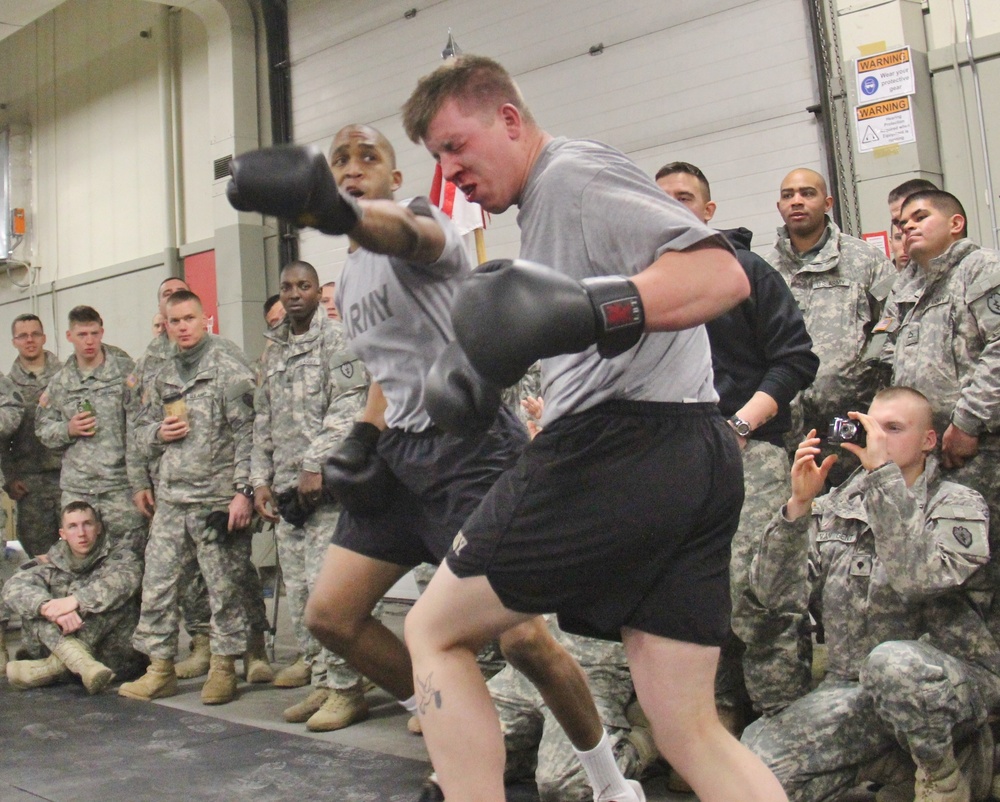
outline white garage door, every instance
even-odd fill
[[[651,174],[666,161],[687,160],[700,166],[709,177],[719,209],[714,223],[722,228],[744,225],[755,232],[755,247],[761,251],[775,239],[777,186],[785,173],[798,165],[824,169],[820,127],[806,108],[819,100],[804,0],[656,0],[613,2],[602,0],[449,0],[415,5],[416,0],[301,0],[289,4],[294,136],[298,143],[315,143],[326,150],[335,132],[346,123],[361,122],[378,126],[396,145],[404,182],[399,198],[428,193],[434,165],[425,151],[404,139],[398,112],[419,77],[436,67],[450,27],[463,51],[496,57],[516,77],[539,124],[552,134],[599,139],[624,150]],[[339,275],[347,240],[303,232],[301,256],[315,264],[324,279]],[[516,256],[518,239],[513,210],[494,218],[485,238],[489,257]]]

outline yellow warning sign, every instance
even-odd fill
[[[910,51],[908,47],[904,47],[899,49],[882,53],[869,57],[857,60],[857,72],[862,73],[898,66],[910,62]]]
[[[871,152],[891,146],[915,142],[916,138],[910,97],[904,96],[855,108],[858,148],[861,153]]]
[[[897,99],[856,107],[857,121],[861,121],[897,113],[909,111],[910,107],[910,102],[909,97],[905,96]]]

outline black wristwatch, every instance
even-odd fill
[[[253,486],[246,484],[236,486],[236,492],[237,492],[243,495],[248,499],[253,500],[254,496],[254,491]]]
[[[752,428],[750,424],[736,415],[734,415],[728,419],[728,423],[732,426],[738,435],[745,438],[752,432]]]

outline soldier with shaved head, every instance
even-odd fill
[[[814,384],[798,395],[792,412],[801,426],[792,430],[797,437],[810,428],[824,432],[831,418],[871,401],[879,379],[871,362],[863,360],[864,348],[892,286],[896,273],[885,255],[873,245],[843,233],[828,215],[833,205],[824,177],[812,169],[799,168],[786,175],[782,182],[777,207],[785,225],[778,228],[776,243],[764,258],[783,275],[801,309],[820,364]],[[848,470],[835,468],[831,481],[837,484],[846,477]],[[849,468],[853,469],[858,463],[850,462]]]

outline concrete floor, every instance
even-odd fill
[[[241,682],[239,698],[232,703],[215,706],[201,705],[199,694],[203,679],[181,680],[181,691],[177,696],[157,701],[151,708],[152,712],[161,707],[206,716],[230,723],[312,739],[339,746],[356,748],[374,753],[427,763],[428,773],[430,768],[422,738],[409,733],[406,728],[407,714],[389,695],[379,689],[369,692],[370,718],[366,721],[334,733],[309,733],[303,724],[286,724],[282,718],[283,709],[305,697],[309,689],[276,689],[269,685],[249,685]],[[279,601],[279,614],[277,620],[277,635],[274,645],[276,667],[290,663],[296,654],[283,595]],[[657,777],[645,783],[648,800],[695,800],[694,796],[673,794],[665,790],[664,777]],[[403,619],[409,607],[409,602],[387,601],[384,621],[397,632],[401,632]],[[11,656],[17,648],[18,637],[15,631],[8,639]],[[533,791],[523,789],[516,794],[517,799],[534,798]],[[267,599],[267,607],[270,621],[273,611],[273,599]],[[2,695],[14,692],[3,681]],[[182,639],[181,656],[187,653],[188,644]],[[412,799],[417,800],[420,790],[415,787]],[[164,764],[164,771],[168,773],[173,769]]]

